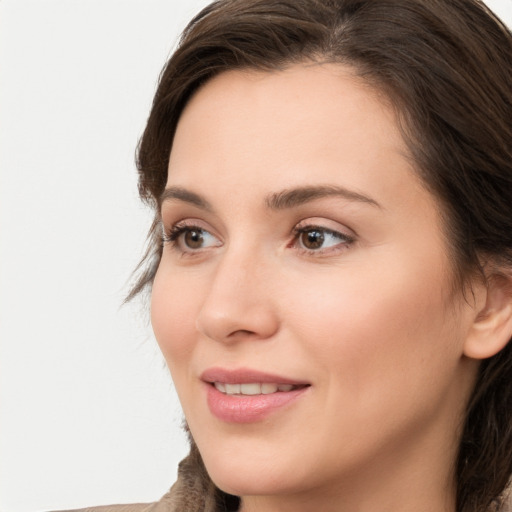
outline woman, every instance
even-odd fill
[[[180,397],[191,438],[191,454],[181,463],[178,481],[162,501],[141,509],[173,511],[294,511],[309,510],[478,512],[504,510],[505,491],[512,469],[511,390],[512,272],[512,34],[477,0],[222,0],[209,6],[188,25],[178,49],[165,66],[138,153],[141,197],[156,209],[146,267],[132,295],[152,286],[152,324]]]

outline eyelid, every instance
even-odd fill
[[[176,230],[180,229],[189,228],[195,228],[200,229],[209,233],[213,235],[213,230],[208,224],[201,220],[197,218],[186,218],[170,222],[163,220],[160,222],[163,235],[171,233]]]
[[[320,217],[310,217],[305,219],[304,219],[297,223],[294,229],[295,230],[313,229],[315,228],[334,233],[338,233],[348,239],[356,239],[358,236],[356,232],[352,229],[347,226],[336,221]]]
[[[223,244],[221,240],[209,226],[205,226],[204,222],[198,219],[192,218],[189,218],[174,222],[168,227],[166,227],[164,222],[161,223],[162,229],[162,237],[163,243],[171,246],[171,248],[179,252],[183,255],[193,255],[209,249],[213,247],[219,247]],[[183,247],[180,237],[189,231],[193,231],[196,230],[207,234],[219,242],[205,247],[201,247],[196,249]]]
[[[321,218],[309,218],[301,221],[293,228],[294,237],[289,247],[292,247],[304,254],[316,257],[327,256],[348,250],[350,246],[356,242],[357,236],[354,231],[336,222]],[[311,249],[301,246],[300,238],[302,234],[315,230],[335,237],[339,239],[339,243],[323,248]]]

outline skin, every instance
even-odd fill
[[[350,69],[331,64],[301,64],[276,73],[229,71],[207,82],[189,102],[179,122],[170,159],[167,187],[185,188],[209,203],[209,209],[186,198],[167,197],[161,206],[163,229],[185,226],[185,233],[166,243],[152,290],[152,325],[171,372],[189,426],[212,480],[224,491],[242,496],[242,511],[305,511],[398,512],[455,511],[453,466],[464,407],[474,383],[478,362],[463,355],[479,308],[453,289],[453,273],[437,202],[418,180],[390,107],[382,96],[353,75]],[[243,424],[224,423],[209,412],[201,373],[212,366],[255,369],[311,383],[305,394],[261,421]],[[291,189],[310,186],[344,187],[352,196],[328,195],[283,208],[268,207],[269,197]],[[314,226],[324,234],[324,244],[311,250],[305,235],[296,235],[295,228]],[[202,243],[190,245],[190,229],[204,229]]]

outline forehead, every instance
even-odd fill
[[[351,68],[335,64],[299,64],[278,72],[232,71],[222,73],[205,84],[191,99],[184,110],[177,127],[169,162],[168,185],[206,184],[213,180],[217,186],[224,181],[237,181],[239,186],[256,191],[260,185],[272,183],[278,188],[307,185],[341,179],[356,189],[369,186],[368,179],[380,181],[380,185],[394,186],[389,171],[391,167],[410,168],[410,160],[404,156],[407,151],[396,121],[394,111],[380,93],[357,77]]]
[[[210,80],[197,91],[188,102],[179,121],[175,141],[184,132],[192,129],[203,136],[213,135],[207,131],[213,127],[218,136],[225,135],[230,127],[233,143],[241,139],[248,140],[254,135],[253,144],[283,135],[291,142],[301,136],[318,143],[329,132],[341,142],[348,129],[355,135],[364,131],[383,141],[387,139],[398,147],[403,147],[403,141],[396,127],[394,111],[384,94],[361,79],[351,67],[326,63],[304,63],[291,66],[281,71],[232,70],[220,74]]]

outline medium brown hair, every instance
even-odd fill
[[[232,69],[277,70],[305,60],[339,63],[353,67],[357,74],[385,93],[396,109],[403,134],[418,173],[428,189],[438,198],[444,216],[446,236],[452,255],[457,283],[463,287],[469,276],[482,271],[482,260],[491,261],[504,272],[512,273],[512,34],[484,4],[477,0],[220,0],[205,8],[186,28],[177,49],[163,70],[145,131],[138,147],[139,187],[141,198],[155,208],[155,220],[150,231],[150,243],[138,280],[130,296],[135,295],[152,283],[161,255],[162,244],[159,229],[159,198],[165,188],[169,158],[176,126],[185,105],[197,89],[214,76]],[[481,364],[478,381],[468,407],[455,469],[458,512],[498,511],[512,470],[512,352],[510,343],[500,353]]]

